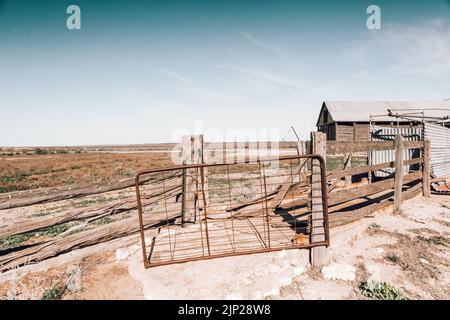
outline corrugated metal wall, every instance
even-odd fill
[[[442,177],[450,175],[450,129],[447,128],[441,125],[430,123],[424,123],[424,135],[425,139],[430,141],[430,156],[431,172],[432,176],[438,177]]]
[[[370,141],[394,141],[396,134],[402,134],[406,141],[418,141],[422,140],[422,127],[385,127],[372,125],[370,129]],[[383,150],[381,151],[373,151],[368,154],[369,165],[375,165],[393,161],[395,161],[395,150]],[[404,150],[404,160],[420,157],[420,151],[417,149]],[[395,172],[394,168],[387,168],[384,170],[375,171],[375,176],[380,177],[386,177],[391,175]],[[412,165],[410,166],[405,166],[405,174],[408,174],[410,170],[417,170],[417,165]]]

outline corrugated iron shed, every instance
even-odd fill
[[[446,177],[450,176],[450,129],[440,125],[436,124],[429,123],[425,123],[424,128],[424,133],[425,139],[431,141],[430,148],[430,160],[432,175],[436,177]]]
[[[370,102],[358,101],[324,101],[322,108],[326,107],[334,122],[369,122],[370,116],[376,115],[387,115],[388,110],[398,111],[403,114],[407,113],[422,112],[425,116],[434,117],[444,117],[450,115],[450,100],[445,100],[441,101],[374,101]],[[375,121],[384,121],[388,122],[395,121],[395,119],[388,116],[383,117],[377,117]]]
[[[406,141],[422,141],[422,127],[408,128],[385,127],[379,126],[371,126],[370,139],[372,141],[394,141],[396,135],[401,134]],[[395,161],[395,150],[382,150],[380,151],[375,151],[369,152],[369,165],[375,165]],[[404,159],[407,160],[420,157],[420,153],[418,149],[404,149]],[[387,177],[394,174],[395,170],[394,168],[387,168],[384,170],[375,171],[375,176],[380,177]],[[417,165],[413,165],[411,166],[405,166],[404,175],[408,174],[410,170],[417,170]]]

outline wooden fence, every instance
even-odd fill
[[[300,154],[313,152],[329,158],[345,155],[342,166],[327,172],[329,216],[330,227],[336,227],[372,215],[374,211],[392,205],[396,211],[401,210],[402,201],[420,194],[430,197],[430,143],[426,141],[404,141],[399,135],[394,142],[356,141],[327,141],[322,133],[315,132],[312,142],[282,142],[281,147]],[[0,253],[0,270],[26,263],[40,261],[62,253],[133,234],[139,230],[134,216],[109,224],[66,236],[61,234],[50,241],[46,240],[31,246]],[[70,221],[80,220],[88,224],[102,217],[115,215],[119,213],[136,211],[136,199],[122,199],[113,203],[99,204],[94,208],[84,208],[70,211],[63,215],[44,217],[36,221],[19,221],[11,225],[0,226],[0,238],[43,229]],[[58,190],[38,190],[5,194],[0,196],[0,210],[79,197],[133,187],[134,180],[127,179],[104,186],[89,186],[77,188],[62,188]],[[395,161],[372,165],[361,165],[352,167],[352,158],[355,153],[364,153],[380,150],[395,150],[396,157]],[[370,180],[366,178],[372,172],[387,168],[395,168],[395,176]],[[403,160],[403,149],[421,149],[420,156],[416,158]],[[198,149],[202,146],[198,144],[190,152],[187,162],[203,160],[198,157]],[[165,195],[156,193],[147,199],[148,203],[156,206]],[[316,256],[319,266],[324,256],[323,251],[320,247],[313,249],[313,252],[323,252]],[[167,182],[149,177],[149,183],[154,185]],[[313,194],[314,180],[310,178],[309,189]],[[177,194],[183,191],[180,185],[176,184],[178,189],[170,191]],[[175,179],[182,181],[181,176],[173,176],[165,179]],[[317,206],[317,203],[309,203],[307,207]],[[298,199],[299,203],[304,204],[305,199]]]
[[[328,178],[331,185],[336,184],[340,179],[348,177],[347,182],[352,181],[351,177],[371,174],[375,171],[393,167],[395,171],[394,176],[376,180],[362,179],[364,182],[351,183],[346,187],[339,190],[332,189],[328,196],[328,202],[331,207],[330,221],[332,226],[340,225],[360,218],[376,210],[391,204],[394,204],[394,211],[400,211],[402,200],[413,197],[421,193],[425,196],[430,196],[430,175],[429,152],[430,143],[426,141],[405,141],[399,134],[393,142],[358,141],[327,141],[326,155],[347,154],[351,157],[354,152],[365,152],[385,150],[395,150],[396,160],[380,164],[359,166],[353,168],[349,167],[328,172]],[[421,149],[420,157],[407,160],[403,159],[404,149]],[[350,212],[346,208],[358,207]],[[358,204],[352,205],[356,200]],[[363,204],[358,202],[365,200]],[[419,169],[414,170],[413,166]]]

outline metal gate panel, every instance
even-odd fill
[[[393,141],[396,135],[401,134],[405,141],[422,141],[422,127],[387,127],[372,125],[370,133],[370,141]],[[369,161],[369,166],[395,161],[395,150],[382,150],[380,151],[372,151],[368,153]],[[420,151],[417,149],[404,150],[404,160],[407,160],[420,157]],[[378,170],[374,172],[376,177],[387,177],[393,175],[396,170],[393,168],[389,168],[382,170]],[[408,174],[410,170],[417,170],[411,166],[405,166],[405,174]]]
[[[324,159],[317,155],[282,157],[274,159],[250,161],[245,163],[231,163],[187,165],[142,172],[136,176],[136,190],[143,259],[146,268],[161,265],[230,256],[297,248],[309,248],[319,246],[328,246],[329,240],[326,171]],[[312,222],[310,169],[320,165],[320,174],[312,180],[314,188],[319,186],[323,217]],[[311,240],[311,234],[323,236],[323,241],[315,242]]]
[[[450,175],[450,129],[438,124],[425,122],[424,127],[424,135],[425,139],[430,141],[430,158],[431,172],[432,176],[437,177],[446,177]]]

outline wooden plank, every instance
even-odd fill
[[[430,174],[431,174],[430,169],[430,141],[425,141],[424,145],[423,154],[424,161],[423,164],[423,196],[427,197],[431,197],[431,192],[430,187],[431,189]]]
[[[329,219],[330,223],[330,227],[335,227],[339,226],[359,220],[369,215],[373,214],[373,212],[384,208],[388,206],[392,205],[392,196],[382,201],[370,204],[362,208],[350,211],[334,212],[330,214]],[[403,193],[404,200],[412,198],[422,192],[422,183],[417,183],[417,184]]]
[[[54,202],[57,201],[71,199],[85,196],[98,194],[129,188],[135,186],[135,178],[128,178],[101,185],[92,185],[80,187],[68,187],[53,189],[45,189],[11,192],[0,196],[0,210],[20,207],[37,204]],[[162,181],[162,179],[156,179],[152,176],[143,176],[140,181],[143,182],[154,180],[154,182]],[[172,172],[167,174],[166,179],[181,176],[177,173]]]
[[[406,149],[412,149],[423,148],[424,146],[424,141],[403,141],[403,148]]]
[[[312,220],[311,241],[312,243],[325,241],[325,232],[323,214],[322,199],[320,163],[316,160],[312,160],[311,177],[311,212]],[[311,153],[320,155],[325,158],[326,154],[326,134],[319,132],[311,132]],[[311,265],[314,267],[320,267],[328,263],[328,248],[324,246],[319,247],[315,247],[311,249]]]
[[[73,221],[77,221],[81,220],[88,221],[92,221],[105,216],[121,213],[133,210],[137,208],[137,204],[135,199],[130,200],[118,200],[107,204],[103,204],[92,207],[75,210],[62,215],[45,217],[37,219],[18,221],[13,224],[11,224],[0,226],[0,237],[5,237],[28,232],[32,232]],[[156,204],[164,199],[175,199],[180,192],[180,183],[175,181],[167,186],[166,192],[158,192],[147,195],[143,201],[143,205]]]
[[[396,135],[394,142],[395,148],[395,163],[396,161],[395,170],[395,182],[394,180],[395,185],[394,190],[395,188],[394,195],[394,213],[400,212],[401,208],[402,198],[402,191],[403,181],[404,169],[403,160],[404,156],[403,145],[403,140],[404,140],[402,135]]]
[[[336,140],[339,141],[352,141],[353,139],[353,126],[350,124],[340,124],[336,126]]]
[[[0,256],[0,273],[25,264],[35,263],[46,259],[51,258],[70,251],[94,245],[100,243],[127,236],[137,233],[140,229],[135,216],[122,220],[118,221],[92,229],[65,236],[60,235],[44,242],[30,246],[26,246],[20,250],[13,251],[4,255]],[[144,215],[144,222],[147,229],[159,223],[155,221],[155,217]],[[146,236],[157,235],[157,229],[146,231]],[[180,216],[179,212],[169,217],[170,219],[174,219]],[[164,219],[166,215],[160,214],[156,219]]]
[[[297,141],[279,141],[274,144],[270,141],[256,141],[250,142],[246,142],[205,142],[204,147],[209,150],[222,150],[227,149],[229,150],[238,148],[238,146],[245,149],[249,148],[251,144],[255,144],[264,145],[268,149],[276,148],[287,149],[297,149]]]
[[[387,141],[331,141],[327,141],[327,154],[330,155],[361,152],[375,151],[386,150],[390,150],[394,149],[394,143]]]
[[[357,175],[384,169],[389,167],[394,168],[395,166],[395,160],[390,162],[382,163],[383,164],[374,165],[370,166],[370,165],[353,168],[349,170],[339,170],[330,172],[328,176],[329,179],[339,179],[346,176],[353,175]],[[423,158],[422,157],[418,158],[410,159],[404,161],[403,164],[408,165],[418,164],[423,162]]]
[[[369,184],[356,187],[348,189],[340,190],[333,192],[329,193],[328,198],[328,202],[329,206],[336,205],[347,201],[368,196],[390,189],[394,188],[395,182],[394,178],[388,179]],[[422,178],[422,173],[419,171],[410,174],[404,177],[403,181],[405,184],[416,180]]]

